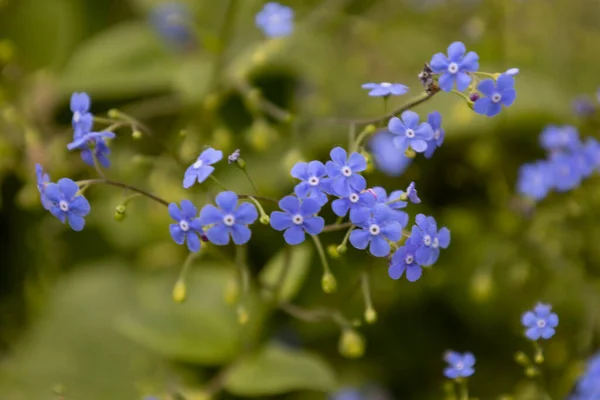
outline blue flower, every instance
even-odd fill
[[[522,195],[537,201],[544,199],[553,186],[553,170],[548,162],[544,161],[539,161],[535,163],[527,164],[522,165],[519,171],[517,186],[518,192]]]
[[[406,194],[408,198],[413,204],[418,204],[422,202],[418,196],[415,183],[411,182],[407,188],[406,190]]]
[[[578,148],[580,145],[579,132],[575,127],[567,125],[561,126],[551,125],[547,125],[540,134],[540,143],[543,148],[549,151],[555,151],[570,150]]]
[[[419,246],[408,241],[393,254],[388,271],[389,276],[395,280],[400,279],[406,270],[406,277],[408,281],[413,282],[417,281],[422,276],[422,268],[416,260],[416,251],[418,250]]]
[[[52,204],[48,199],[45,194],[45,190],[46,186],[50,183],[50,179],[48,174],[43,172],[43,168],[40,164],[36,164],[35,169],[36,167],[36,172],[37,188],[40,194],[40,198],[42,205],[44,209],[49,210]]]
[[[357,218],[361,218],[359,213],[364,209],[369,210],[373,208],[376,202],[374,194],[368,191],[353,191],[347,196],[332,201],[332,209],[335,214],[340,217],[345,217],[350,210],[350,220],[353,222],[357,221]]]
[[[600,166],[600,142],[593,138],[587,138],[584,144],[583,148],[592,164],[594,169],[598,169]]]
[[[426,158],[431,158],[435,151],[435,149],[439,147],[443,144],[445,136],[445,132],[441,125],[442,118],[439,112],[435,111],[428,115],[428,123],[431,127],[433,131],[433,137],[427,143],[427,148],[424,154]]]
[[[419,123],[419,115],[412,111],[404,111],[401,116],[402,119],[396,117],[392,117],[388,124],[389,131],[398,136],[394,139],[394,143],[397,148],[403,152],[407,150],[410,146],[415,152],[424,152],[427,148],[427,141],[433,138],[434,133],[431,126],[427,122]]]
[[[358,173],[367,169],[367,163],[365,159],[360,153],[352,152],[348,158],[346,150],[340,147],[335,147],[330,153],[331,161],[326,162],[326,167],[327,173],[330,179],[331,189],[334,194],[341,197],[347,197],[354,191],[362,191],[366,186],[366,179]]]
[[[221,160],[223,156],[222,151],[211,148],[207,148],[201,153],[197,159],[186,171],[184,175],[183,184],[183,188],[189,188],[197,181],[200,183],[204,182],[211,174],[215,168],[211,166],[213,164]]]
[[[375,196],[377,204],[380,204],[388,207],[390,211],[390,218],[400,223],[403,228],[408,224],[408,214],[403,211],[398,211],[404,208],[408,205],[405,201],[401,200],[406,194],[402,191],[393,191],[388,197],[385,189],[381,187],[374,187],[368,190],[373,192]]]
[[[450,242],[450,232],[445,226],[438,231],[436,222],[433,217],[427,217],[422,214],[418,214],[415,219],[416,224],[412,229],[410,238],[407,240],[412,244],[418,246],[415,256],[416,260],[420,265],[429,266],[435,263],[439,256],[440,248],[447,248]]]
[[[204,206],[200,213],[200,223],[204,227],[206,235],[209,241],[218,245],[228,245],[230,234],[235,245],[241,245],[246,243],[250,240],[251,232],[247,225],[254,223],[258,217],[258,215],[255,205],[248,203],[243,203],[237,206],[238,198],[237,194],[231,191],[220,192],[216,197],[216,203],[218,208],[210,204]]]
[[[441,73],[438,83],[442,90],[448,92],[452,90],[455,82],[459,91],[463,91],[467,89],[472,79],[468,72],[474,72],[478,70],[479,66],[479,56],[473,51],[466,53],[465,45],[461,42],[454,42],[448,48],[448,57],[442,53],[438,53],[433,56],[430,62],[430,66],[434,73]]]
[[[408,92],[408,87],[402,84],[396,83],[383,82],[381,83],[366,83],[361,86],[364,89],[370,89],[369,96],[376,97],[381,97],[393,95],[398,96],[402,95]]]
[[[106,143],[106,139],[113,139],[117,136],[112,132],[105,131],[99,132],[93,132],[81,133],[81,131],[76,130],[74,140],[66,146],[68,150],[73,150],[77,149],[81,150],[81,157],[84,162],[90,166],[94,166],[94,155],[103,168],[108,168],[110,165],[110,161],[107,156],[111,153]]]
[[[593,155],[582,145],[577,149],[572,151],[571,155],[578,170],[582,178],[586,178],[590,176],[593,172],[596,166],[596,161]]]
[[[291,171],[291,175],[295,178],[302,180],[303,181],[295,186],[294,191],[297,197],[302,198],[308,197],[316,200],[322,207],[328,200],[327,194],[331,192],[329,181],[326,177],[327,173],[324,164],[318,161],[312,161],[308,163],[304,162],[299,162],[295,164]]]
[[[407,156],[402,152],[398,150],[394,144],[395,135],[394,135],[387,131],[377,133],[373,136],[369,143],[370,150],[374,160],[376,168],[386,174],[392,176],[400,176],[412,162],[413,158]]]
[[[557,191],[562,192],[572,190],[581,184],[582,176],[581,172],[579,169],[576,159],[571,155],[560,153],[550,156],[550,165],[554,182],[554,187]]]
[[[539,303],[534,307],[533,311],[527,311],[522,316],[521,322],[526,329],[525,334],[530,340],[547,339],[551,338],[555,333],[555,329],[558,325],[559,319],[556,314],[551,312],[551,306],[546,304]]]
[[[600,397],[600,354],[597,354],[589,360],[586,370],[582,377],[578,381],[575,392],[576,394],[568,399],[571,400],[598,400]]]
[[[356,248],[361,250],[366,249],[368,245],[370,253],[377,257],[386,257],[390,252],[390,246],[388,241],[397,242],[402,237],[402,225],[398,222],[392,219],[390,209],[387,205],[377,204],[372,211],[363,210],[363,218],[356,218],[361,222],[354,222],[359,228],[352,231],[349,238],[350,243]]]
[[[445,354],[444,359],[450,366],[444,369],[444,375],[450,379],[465,378],[469,377],[474,374],[474,370],[475,358],[472,353],[469,352],[462,354],[452,351],[450,351]]]
[[[169,226],[171,236],[176,243],[181,245],[186,241],[188,249],[192,252],[198,252],[201,247],[200,237],[203,233],[202,226],[198,217],[197,216],[197,210],[190,200],[181,200],[181,210],[176,203],[169,203],[168,210],[170,217],[177,222]]]
[[[502,106],[508,107],[513,104],[516,97],[516,92],[514,88],[514,79],[512,76],[502,73],[495,83],[493,79],[487,79],[480,82],[477,88],[480,93],[486,97],[481,97],[476,100],[473,106],[473,109],[476,113],[492,117],[500,113]]]
[[[68,178],[62,178],[56,183],[48,183],[45,188],[44,193],[50,204],[49,211],[64,224],[67,220],[73,231],[80,231],[84,228],[85,222],[84,217],[88,215],[90,211],[90,205],[86,198],[78,194],[79,186],[72,180]]]
[[[324,229],[324,219],[315,215],[320,211],[320,207],[317,201],[311,198],[301,200],[293,196],[286,196],[279,201],[279,207],[285,212],[277,211],[272,212],[270,218],[270,224],[276,230],[281,231],[285,230],[284,234],[284,238],[287,243],[291,245],[296,245],[305,241],[305,232],[311,235],[317,235]]]
[[[572,108],[575,114],[584,117],[588,117],[594,114],[596,110],[596,106],[589,97],[585,96],[579,96],[572,101]]]
[[[72,94],[70,101],[70,108],[73,113],[72,122],[73,128],[77,128],[83,124],[87,126],[92,123],[93,117],[89,111],[91,104],[91,99],[87,93],[80,93],[76,92]]]
[[[194,34],[192,30],[193,23],[192,14],[185,3],[164,3],[154,7],[150,15],[150,22],[159,35],[169,44],[179,49],[184,50],[193,47],[195,43]]]
[[[265,4],[261,11],[256,14],[255,21],[256,25],[260,28],[267,37],[281,37],[290,35],[292,33],[294,25],[294,13],[292,9],[288,7],[275,2],[270,2]]]

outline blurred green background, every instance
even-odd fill
[[[214,398],[322,399],[342,386],[384,388],[383,399],[444,399],[443,352],[448,349],[473,352],[477,356],[476,372],[469,384],[472,395],[483,400],[512,394],[517,399],[541,399],[538,381],[527,379],[512,357],[517,350],[533,351],[523,334],[519,315],[540,300],[553,304],[561,320],[557,335],[546,343],[545,384],[553,400],[567,397],[587,357],[600,348],[600,181],[594,176],[570,193],[551,196],[529,213],[513,193],[519,165],[543,156],[536,137],[546,123],[571,123],[579,127],[583,136],[598,136],[599,115],[575,116],[570,102],[582,93],[595,102],[600,56],[600,3],[596,0],[286,0],[296,13],[296,32],[285,40],[266,40],[253,22],[264,2],[255,0],[188,0],[193,37],[185,46],[175,46],[162,38],[149,18],[160,0],[1,0],[0,5],[0,237],[0,399],[140,399],[147,395],[201,400],[203,389],[224,387]],[[85,192],[93,207],[84,231],[76,234],[42,209],[35,184],[34,164],[39,161],[53,178],[89,179],[95,173],[65,148],[71,137],[69,98],[73,91],[87,91],[92,97],[92,113],[100,116],[115,107],[141,120],[153,134],[140,140],[131,139],[131,129],[121,128],[112,146],[110,178],[144,188],[174,202],[188,197],[199,207],[212,199],[219,188],[209,183],[185,191],[181,186],[183,171],[206,144],[229,153],[238,147],[262,193],[279,198],[294,187],[288,171],[296,160],[326,160],[333,145],[346,145],[348,125],[327,122],[328,117],[370,117],[382,114],[381,102],[366,95],[360,84],[372,81],[402,82],[411,88],[409,95],[389,100],[394,107],[421,91],[417,76],[426,61],[458,39],[480,55],[481,71],[498,72],[518,66],[517,103],[492,119],[473,113],[459,97],[443,92],[415,110],[423,115],[436,109],[442,113],[447,140],[430,161],[419,156],[401,177],[388,177],[376,171],[367,176],[369,183],[397,191],[416,181],[423,204],[409,207],[409,215],[424,212],[452,231],[452,244],[417,284],[389,279],[384,262],[352,249],[340,259],[330,261],[339,286],[337,295],[324,295],[320,287],[321,267],[310,242],[287,253],[280,233],[256,223],[247,253],[254,289],[247,300],[249,324],[239,325],[235,306],[226,302],[227,289],[237,279],[231,249],[210,250],[194,263],[187,280],[188,301],[175,304],[170,296],[187,250],[173,243],[168,232],[169,217],[163,207],[141,197],[130,202],[124,222],[114,221],[114,208],[124,200],[123,191],[97,185]],[[354,361],[338,353],[339,329],[333,322],[306,323],[272,307],[257,287],[256,280],[272,281],[287,260],[291,270],[285,299],[306,308],[339,308],[347,318],[361,320],[365,305],[355,283],[364,269],[371,271],[374,305],[380,317],[377,323],[356,328],[366,338],[366,355]],[[295,117],[291,122],[276,120],[257,109],[252,86]],[[241,194],[252,190],[240,171],[222,161],[215,176]],[[322,234],[325,245],[340,243],[344,232]],[[325,206],[326,221],[334,222],[333,213]]]

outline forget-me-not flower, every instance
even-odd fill
[[[538,201],[546,197],[553,185],[553,170],[547,161],[538,161],[538,162],[522,165],[519,170],[517,185],[517,189],[520,194],[534,200]]]
[[[425,266],[429,266],[435,263],[439,256],[440,248],[447,248],[450,242],[450,232],[446,227],[442,227],[438,232],[436,222],[433,217],[427,217],[422,214],[418,214],[415,219],[416,223],[412,229],[410,238],[408,240],[413,244],[419,246],[415,254],[417,262],[421,265]]]
[[[68,221],[71,228],[75,231],[80,231],[84,228],[85,222],[84,217],[88,215],[90,211],[90,205],[87,199],[83,196],[78,194],[79,186],[72,180],[68,178],[62,178],[56,183],[48,183],[45,187],[44,194],[50,203],[49,210],[51,214],[60,220],[63,224]]]
[[[578,167],[575,157],[569,154],[558,153],[552,155],[550,158],[550,167],[552,172],[554,188],[560,192],[565,192],[573,189],[577,187],[581,184],[582,176],[581,172]]]
[[[389,207],[381,204],[377,204],[372,211],[362,210],[363,218],[356,218],[361,222],[354,222],[359,228],[353,230],[350,235],[349,240],[352,245],[356,248],[362,250],[368,247],[371,254],[377,257],[386,257],[390,252],[390,247],[388,240],[395,242],[401,239],[403,226],[398,222],[392,219]]]
[[[472,353],[469,352],[462,354],[454,351],[450,351],[445,354],[444,359],[449,365],[448,367],[444,369],[444,375],[450,379],[465,378],[469,377],[474,374],[474,370],[475,358]]]
[[[292,177],[302,180],[303,181],[295,186],[294,191],[297,197],[302,198],[308,197],[316,200],[322,207],[328,200],[327,194],[331,192],[329,185],[329,179],[325,176],[327,176],[325,165],[319,161],[312,161],[308,163],[304,162],[299,162],[295,164],[291,171]]]
[[[419,197],[417,192],[415,183],[411,182],[407,188],[406,191],[406,195],[409,200],[414,204],[418,204],[422,202],[421,201]]]
[[[222,151],[211,148],[207,148],[202,152],[194,163],[189,167],[187,169],[184,175],[183,184],[183,188],[189,188],[197,181],[200,183],[204,182],[211,174],[215,169],[212,165],[222,159],[223,155]]]
[[[600,399],[600,354],[597,354],[589,360],[585,371],[583,375],[577,383],[573,396],[569,397],[568,400],[596,400]]]
[[[94,166],[94,155],[103,168],[108,168],[110,165],[110,161],[108,157],[110,150],[106,143],[106,140],[115,138],[117,136],[112,132],[105,131],[97,132],[92,132],[82,133],[76,130],[76,136],[73,141],[67,145],[67,150],[81,150],[81,158],[87,165]]]
[[[40,198],[42,205],[44,209],[49,210],[52,203],[48,199],[45,194],[45,190],[46,186],[50,183],[50,178],[48,174],[43,171],[43,167],[39,164],[36,164],[35,169],[36,167],[36,174],[37,188],[40,194]]]
[[[292,33],[294,25],[294,13],[291,8],[275,2],[269,2],[256,14],[255,21],[256,25],[261,29],[266,36],[270,38],[287,36]]]
[[[399,279],[406,271],[406,277],[408,281],[413,282],[417,281],[422,276],[422,267],[418,263],[416,259],[416,252],[419,247],[417,244],[407,241],[404,246],[400,247],[393,255],[390,262],[388,273],[391,278],[395,280]]]
[[[356,152],[351,153],[348,158],[346,150],[340,147],[335,147],[330,153],[331,161],[327,161],[326,166],[327,174],[330,179],[331,191],[336,195],[342,197],[347,197],[354,191],[362,191],[366,186],[366,179],[358,173],[367,169],[367,162],[363,155]]]
[[[542,131],[539,138],[541,146],[546,150],[556,152],[554,151],[572,150],[578,148],[580,145],[579,131],[575,127],[568,125],[559,126],[555,125],[547,125]]]
[[[170,224],[169,228],[171,236],[176,243],[181,245],[186,241],[188,249],[192,252],[198,252],[201,247],[201,242],[200,237],[203,233],[202,226],[197,215],[197,209],[190,200],[181,200],[181,208],[175,203],[169,203],[168,210],[169,214],[176,223]]]
[[[305,241],[305,232],[311,235],[317,235],[324,229],[324,218],[315,215],[320,211],[320,206],[317,201],[311,198],[306,198],[302,200],[294,196],[286,196],[279,201],[279,206],[283,211],[275,211],[271,213],[270,220],[270,224],[275,230],[284,231],[284,238],[287,243],[291,245],[296,245]]]
[[[448,92],[452,90],[456,81],[457,90],[462,91],[467,89],[472,79],[468,73],[477,71],[479,68],[479,56],[473,51],[466,53],[466,46],[461,42],[454,42],[448,48],[448,56],[442,53],[438,53],[433,56],[430,62],[430,66],[434,73],[441,74],[438,81],[440,88],[444,91]]]
[[[502,106],[508,107],[513,104],[516,97],[516,92],[514,88],[514,79],[512,76],[505,74],[501,74],[495,82],[493,79],[487,79],[480,82],[477,88],[478,90],[483,96],[477,99],[473,105],[473,109],[476,113],[492,117],[500,113]]]
[[[80,93],[76,92],[72,94],[70,101],[70,108],[73,114],[72,117],[72,124],[74,129],[78,128],[81,124],[90,125],[93,119],[93,117],[89,111],[91,104],[91,100],[88,94],[84,92]]]
[[[442,118],[440,112],[434,111],[428,115],[428,123],[431,127],[433,131],[433,136],[427,143],[427,148],[424,154],[426,158],[431,158],[437,148],[443,144],[445,136],[445,131],[441,126]]]
[[[396,83],[384,82],[379,83],[366,83],[361,86],[364,89],[369,89],[370,91],[368,95],[374,97],[384,97],[393,95],[398,96],[402,95],[408,92],[408,87],[402,84]]]
[[[374,194],[368,191],[353,191],[348,196],[339,198],[333,201],[331,205],[333,211],[337,216],[342,217],[346,216],[350,211],[350,220],[353,222],[357,221],[357,215],[360,219],[360,211],[364,209],[369,210],[374,207],[376,200]]]
[[[401,119],[396,117],[392,117],[388,124],[389,131],[398,136],[393,140],[396,147],[402,151],[406,151],[410,147],[416,152],[424,152],[427,148],[427,141],[432,139],[434,134],[431,126],[427,122],[419,123],[419,115],[412,111],[404,111],[401,116]]]
[[[390,209],[390,218],[400,223],[404,228],[408,223],[408,214],[405,212],[400,210],[406,207],[407,203],[402,200],[404,192],[400,190],[391,192],[389,196],[387,195],[386,190],[382,187],[374,187],[368,190],[371,191],[375,194],[375,198],[377,203],[386,206]]]
[[[390,176],[400,176],[412,162],[414,158],[408,157],[402,152],[398,150],[394,144],[395,135],[394,135],[387,131],[376,133],[370,140],[369,145],[376,169]]]
[[[204,228],[206,236],[209,241],[217,245],[227,245],[231,237],[236,245],[241,245],[246,243],[250,240],[251,232],[248,226],[256,221],[258,214],[256,208],[253,204],[245,202],[237,206],[238,200],[237,194],[231,191],[225,191],[218,194],[215,200],[218,208],[210,204],[204,206],[201,211],[199,219],[201,224]]]
[[[523,314],[521,321],[525,328],[525,335],[532,340],[537,340],[541,338],[548,339],[552,337],[555,333],[555,329],[558,325],[559,319],[555,313],[551,312],[552,306],[547,304],[538,303],[532,311],[528,311]]]

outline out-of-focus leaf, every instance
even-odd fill
[[[205,55],[186,59],[178,68],[173,78],[174,89],[181,94],[182,100],[189,103],[196,103],[202,100],[210,87],[210,81],[212,69],[211,58]]]
[[[312,253],[312,248],[307,245],[286,248],[273,257],[266,265],[261,272],[259,278],[262,285],[269,287],[275,287],[283,273],[285,273],[285,277],[279,293],[280,299],[287,301],[292,299],[298,292],[307,276],[310,264]]]
[[[336,380],[333,369],[320,358],[305,351],[291,349],[278,344],[273,343],[268,345],[255,354],[240,361],[227,376],[224,387],[233,394],[243,396],[269,396],[297,390],[329,391],[335,388]]]

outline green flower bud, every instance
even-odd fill
[[[244,170],[245,170],[246,166],[246,164],[244,160],[241,157],[236,160],[236,166],[241,169]]]
[[[126,206],[123,204],[121,204],[117,206],[115,210],[114,219],[119,222],[123,221],[125,219],[126,215]]]
[[[356,331],[352,329],[345,329],[342,333],[338,346],[339,353],[344,357],[354,359],[362,357],[365,351],[365,342],[363,337]]]
[[[173,289],[172,295],[175,302],[180,303],[184,302],[186,298],[186,286],[185,282],[181,279],[179,279],[176,283]]]
[[[132,137],[134,140],[138,140],[142,138],[143,135],[142,132],[136,129],[132,131]]]
[[[331,258],[335,259],[339,258],[340,254],[337,249],[337,246],[336,246],[332,244],[327,247],[327,252]]]
[[[542,364],[544,361],[544,356],[543,352],[541,348],[539,348],[534,357],[534,362],[537,364]]]
[[[334,275],[329,272],[327,272],[323,275],[322,280],[322,288],[325,293],[330,294],[336,292],[337,288],[337,283],[335,278]]]
[[[531,378],[536,376],[538,375],[538,371],[535,367],[531,366],[525,369],[525,373],[527,377]]]
[[[337,247],[337,250],[340,255],[341,254],[345,254],[347,251],[347,246],[342,244]]]
[[[264,225],[268,225],[270,222],[270,218],[267,214],[260,216],[259,221],[260,223]]]
[[[120,112],[116,109],[110,109],[107,114],[107,116],[111,119],[118,119],[120,115]]]
[[[370,324],[374,324],[377,320],[377,312],[371,307],[370,307],[366,309],[364,317],[366,322]]]
[[[416,154],[416,153],[413,149],[409,147],[405,152],[405,156],[408,158],[415,158]]]
[[[515,354],[514,358],[517,363],[521,365],[526,365],[530,363],[528,356],[524,353],[524,352],[520,351],[516,353]]]

